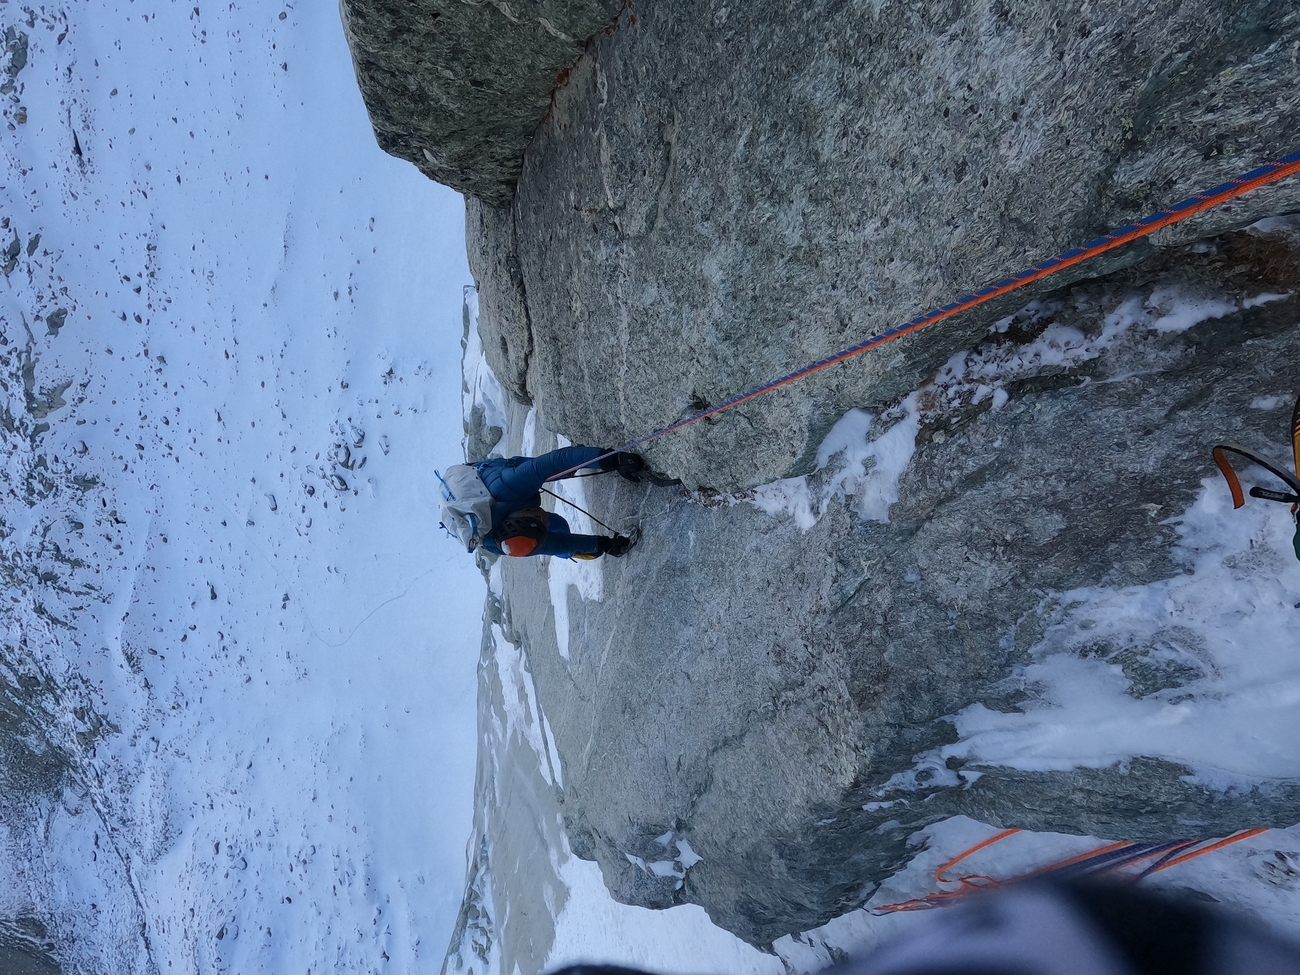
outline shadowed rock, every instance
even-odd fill
[[[48,933],[45,927],[38,919],[28,916],[19,916],[12,918],[0,918],[0,972],[4,975],[59,975],[62,970],[54,954],[54,946],[48,939]]]
[[[487,0],[472,3],[465,0],[342,0],[341,12],[358,80],[379,145],[387,152],[414,163],[426,176],[499,206],[511,201],[524,150],[549,106],[558,79],[580,55],[586,39],[607,25],[621,4],[616,0]]]

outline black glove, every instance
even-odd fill
[[[648,469],[645,461],[639,454],[628,452],[617,452],[600,460],[599,464],[601,471],[612,471],[617,470],[620,475],[626,479],[640,482],[642,473]]]
[[[599,537],[598,547],[600,554],[616,557],[622,557],[631,549],[634,543],[633,539],[622,535],[616,535],[612,537]]]

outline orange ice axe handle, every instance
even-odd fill
[[[1293,458],[1296,476],[1300,480],[1300,397],[1298,397],[1293,408],[1291,429],[1292,435]]]
[[[1245,499],[1239,480],[1227,457],[1228,453],[1235,454],[1267,471],[1288,486],[1293,494],[1300,495],[1300,478],[1243,448],[1228,444],[1218,444],[1213,449],[1213,456],[1216,464],[1228,482],[1233,498],[1235,509],[1244,505]],[[1257,497],[1266,497],[1270,500],[1277,500],[1266,495],[1258,495],[1252,490],[1251,495]]]
[[[1227,482],[1230,489],[1233,501],[1234,509],[1244,506],[1245,498],[1240,481],[1227,458],[1224,445],[1216,445],[1213,449],[1213,459]]]

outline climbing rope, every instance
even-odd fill
[[[941,889],[911,900],[868,908],[872,914],[879,915],[932,909],[976,889],[985,889],[1047,875],[1063,878],[1099,874],[1117,874],[1136,883],[1149,876],[1265,832],[1265,828],[1252,828],[1235,833],[1228,837],[1207,843],[1198,840],[1182,839],[1160,843],[1116,842],[1050,864],[1006,880],[997,880],[987,875],[974,873],[954,878],[944,876],[950,869],[980,851],[1022,831],[1018,829],[1004,830],[968,848],[938,867],[934,873],[935,882],[941,885],[957,885],[956,889]],[[1137,874],[1118,874],[1122,870],[1149,861],[1155,861]]]
[[[1193,195],[1170,207],[1156,212],[1083,245],[1061,253],[1019,273],[960,298],[945,306],[922,313],[906,322],[832,355],[647,434],[600,456],[607,457],[621,451],[631,451],[649,442],[708,418],[933,324],[945,320],[1070,267],[1146,236],[1257,189],[1300,172],[1300,149],[1204,192]],[[586,464],[556,474],[552,480],[559,479]]]
[[[544,487],[539,490],[574,508],[585,515],[597,524],[616,535],[620,533],[597,518],[584,508],[579,505],[560,495],[555,493]]]

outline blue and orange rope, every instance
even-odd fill
[[[1188,838],[1159,843],[1113,842],[1090,851],[1057,861],[1007,880],[998,880],[985,874],[970,874],[954,878],[944,876],[950,869],[978,852],[1021,832],[1018,828],[1004,830],[968,848],[939,866],[934,873],[936,884],[957,885],[956,889],[941,889],[911,900],[867,908],[873,914],[901,913],[935,908],[974,890],[985,889],[1048,875],[1062,878],[1102,874],[1115,875],[1135,883],[1152,874],[1157,873],[1265,832],[1265,828],[1251,828],[1209,843]],[[1136,875],[1121,873],[1124,869],[1155,860]]]

